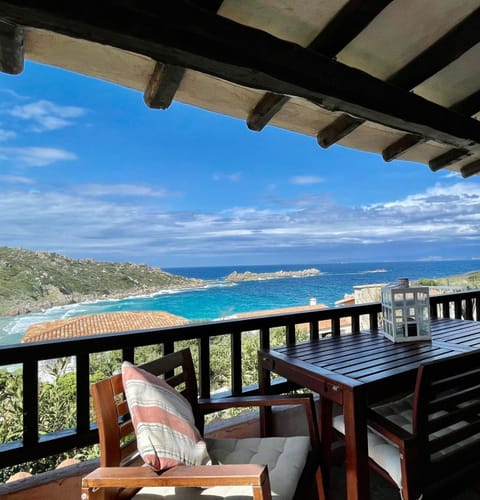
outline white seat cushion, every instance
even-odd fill
[[[369,427],[367,436],[368,440],[368,451],[370,458],[386,471],[398,486],[401,490],[401,469],[399,448],[393,443],[377,433]],[[373,408],[379,413],[407,431],[412,433],[413,397],[410,395],[402,399]],[[343,414],[333,417],[333,427],[342,434],[345,434],[345,426]]]
[[[398,486],[401,490],[401,472],[400,453],[399,449],[396,445],[379,434],[369,427],[368,430],[368,451],[370,458],[386,471]],[[409,395],[399,400],[380,405],[373,407],[374,411],[391,421],[408,432],[412,433],[413,409],[413,395]],[[477,434],[438,452],[432,456],[433,460],[467,444],[480,439],[480,434]],[[457,423],[431,434],[431,438],[440,437],[446,434],[450,431],[458,429],[469,424],[466,422],[455,422]],[[333,418],[333,427],[342,434],[345,434],[345,426],[343,414]],[[438,417],[447,413],[442,410],[431,415],[431,418]]]
[[[243,464],[251,463],[268,465],[272,496],[276,500],[292,500],[299,480],[304,468],[310,447],[310,438],[305,436],[295,436],[293,437],[253,438],[239,439],[224,439],[206,440],[208,452],[214,464]],[[160,500],[164,499],[189,500],[197,499],[202,500],[217,500],[225,498],[232,500],[246,500],[252,498],[252,488],[247,486],[223,486],[204,489],[198,488],[150,487],[142,489],[134,498],[138,500]]]

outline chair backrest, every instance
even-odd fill
[[[121,374],[116,374],[107,379],[94,383],[91,387],[98,425],[100,448],[100,465],[104,467],[121,466],[130,464],[138,461],[137,446],[133,426],[125,397]],[[176,389],[190,402],[199,430],[203,432],[203,421],[198,411],[198,392],[195,371],[190,351],[189,349],[184,349],[140,366],[142,368],[165,379],[172,387]]]
[[[424,455],[418,458],[421,462],[418,470],[427,472],[432,471],[438,476],[442,470],[451,475],[452,471],[460,469],[478,461],[480,445],[480,352],[471,352],[454,358],[450,358],[425,364],[419,368],[415,393],[413,423],[413,432],[419,441],[418,451]]]

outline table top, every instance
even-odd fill
[[[340,385],[342,389],[394,382],[405,387],[414,383],[417,368],[423,363],[457,355],[462,352],[480,349],[480,322],[450,319],[432,319],[432,341],[420,341],[395,343],[384,337],[382,330],[374,329],[311,341],[261,351],[264,356],[264,363],[270,360],[272,370],[295,381],[290,370],[315,376],[319,379]]]

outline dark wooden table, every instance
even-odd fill
[[[271,371],[301,386],[316,392],[322,397],[321,412],[321,433],[326,446],[330,444],[332,408],[334,402],[342,405],[345,419],[345,443],[347,498],[351,500],[365,500],[369,498],[369,483],[366,412],[368,405],[408,391],[413,391],[417,369],[422,363],[448,357],[453,357],[463,352],[480,349],[480,322],[449,319],[433,319],[432,324],[432,341],[396,343],[384,338],[381,330],[369,330],[271,349],[263,349],[259,351],[262,393],[270,392]],[[329,455],[324,451],[324,459]]]

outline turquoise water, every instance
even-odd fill
[[[14,317],[0,318],[0,344],[10,344],[19,342],[25,330],[32,324],[77,316],[86,314],[122,311],[162,310],[193,320],[210,320],[232,316],[237,313],[293,306],[308,305],[311,298],[315,298],[318,303],[333,307],[335,302],[343,298],[345,294],[353,292],[353,287],[357,285],[394,282],[400,277],[407,277],[413,280],[421,278],[433,278],[480,270],[480,262],[475,260],[465,261],[414,262],[396,262],[259,266],[244,266],[164,269],[175,274],[211,280],[206,287],[187,291],[161,291],[153,296],[79,304],[53,308],[43,312]],[[313,267],[319,269],[323,274],[305,278],[287,278],[246,282],[234,284],[225,282],[224,278],[233,271],[242,272],[248,271],[260,273],[265,272],[302,270]]]

